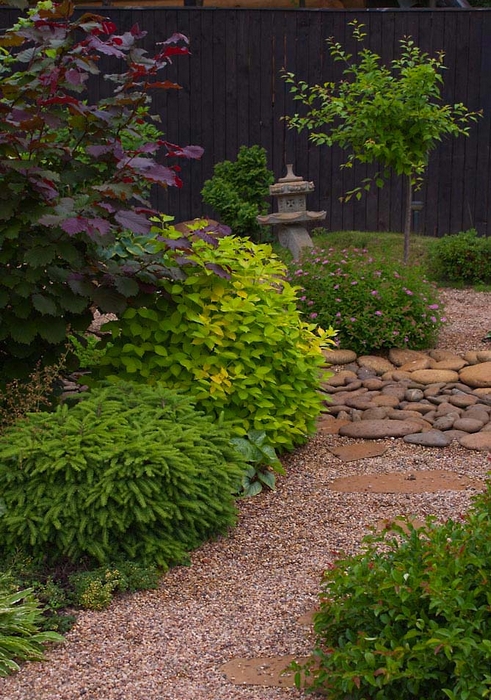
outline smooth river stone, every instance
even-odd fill
[[[438,430],[429,430],[425,432],[416,434],[409,434],[403,437],[404,442],[411,444],[414,444],[426,447],[445,447],[450,444],[451,440],[445,433]]]
[[[468,433],[476,433],[480,431],[484,424],[484,423],[479,420],[471,418],[462,417],[454,421],[453,428],[458,430],[462,430]]]
[[[469,386],[477,388],[484,388],[491,387],[491,361],[489,361],[463,368],[460,372],[460,381]]]
[[[422,427],[419,422],[413,421],[389,420],[365,420],[345,425],[340,428],[339,435],[353,438],[374,439],[378,439],[394,437],[403,437],[409,434],[420,432]]]
[[[424,353],[420,351],[416,351],[403,348],[391,348],[389,351],[389,359],[392,363],[398,367],[400,367],[405,364],[414,360],[420,359],[421,357],[425,357]]]
[[[487,451],[491,451],[491,432],[484,432],[482,431],[478,433],[468,434],[459,439],[459,444],[468,449]]]
[[[337,365],[341,365],[356,361],[357,356],[355,352],[350,350],[338,349],[334,349],[330,350],[323,350],[323,354],[325,358],[329,364]]]
[[[459,375],[457,372],[449,370],[443,370],[423,369],[421,370],[417,370],[411,374],[413,380],[424,385],[434,384],[436,383],[443,382],[447,383],[459,381]],[[469,368],[464,368],[463,372]],[[466,384],[465,380],[461,380]]]
[[[382,357],[374,356],[360,356],[358,359],[358,363],[360,367],[369,369],[374,371],[378,375],[382,375],[387,372],[392,371],[395,369],[394,365],[388,360]]]

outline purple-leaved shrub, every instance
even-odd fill
[[[299,309],[308,321],[317,323],[322,327],[332,326],[338,330],[338,341],[342,347],[351,349],[358,353],[365,353],[392,347],[410,347],[416,350],[433,346],[440,328],[445,321],[435,287],[426,280],[420,269],[372,258],[366,249],[351,248],[340,251],[330,248],[317,247],[307,250],[300,262],[290,264],[289,272],[290,280],[301,288],[299,295]]]

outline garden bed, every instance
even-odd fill
[[[416,475],[434,470],[455,473],[462,480],[483,481],[488,468],[484,453],[465,449],[455,444],[440,450],[405,444],[402,440],[375,441],[386,449],[381,456],[344,462],[330,451],[354,441],[334,435],[319,435],[284,459],[288,475],[279,478],[278,489],[241,502],[239,526],[227,537],[206,544],[191,555],[191,567],[175,567],[164,577],[158,590],[117,597],[108,610],[100,612],[81,612],[65,643],[50,650],[46,663],[26,665],[19,674],[0,680],[0,697],[16,700],[127,700],[269,700],[304,697],[296,688],[234,684],[221,668],[233,659],[275,658],[290,655],[305,657],[310,651],[312,642],[306,615],[316,606],[321,573],[341,552],[355,552],[368,527],[403,514],[422,518],[431,514],[442,520],[466,511],[474,488],[416,493],[342,493],[332,489],[333,482],[340,477],[363,478],[367,475]],[[441,292],[449,322],[440,335],[439,347],[456,351],[490,348],[481,340],[491,326],[490,312],[491,293],[450,290]]]

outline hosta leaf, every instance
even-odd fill
[[[267,470],[265,471],[258,471],[258,479],[264,484],[268,486],[271,490],[275,490],[276,486],[275,481],[275,476],[273,472]]]
[[[10,297],[10,293],[6,290],[0,289],[0,308],[6,308],[4,307],[8,304]]]
[[[254,496],[261,492],[262,490],[262,486],[261,482],[257,480],[257,481],[250,482],[248,486],[244,488],[243,495],[246,496]]]

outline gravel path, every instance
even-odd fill
[[[438,450],[409,445],[400,440],[386,440],[387,452],[381,457],[344,463],[332,455],[328,448],[350,442],[347,438],[319,435],[284,459],[288,474],[279,479],[278,490],[239,503],[239,523],[229,537],[210,542],[192,554],[190,567],[176,567],[164,576],[159,590],[118,597],[106,612],[82,612],[64,644],[51,648],[46,663],[26,665],[17,675],[0,680],[1,700],[270,700],[306,697],[294,688],[239,686],[229,683],[219,666],[233,658],[292,654],[304,656],[310,652],[309,630],[299,618],[315,606],[321,573],[340,551],[355,552],[368,526],[383,518],[404,514],[433,515],[443,519],[466,510],[472,491],[415,494],[349,494],[330,491],[329,486],[334,478],[359,474],[443,469],[482,479],[489,468],[483,454],[454,445]],[[440,337],[439,347],[457,351],[490,348],[480,340],[491,327],[491,294],[449,290],[442,293],[449,324]]]

